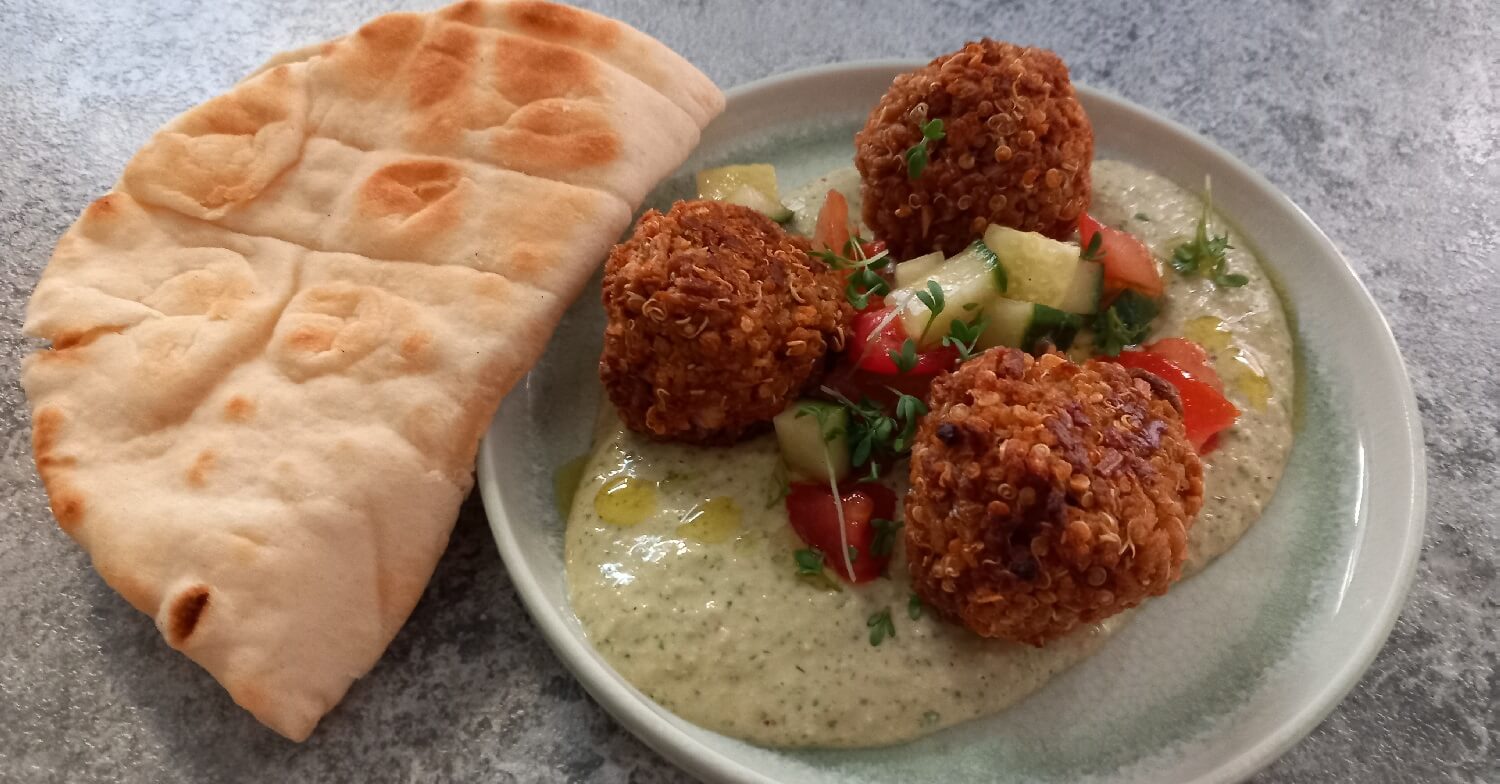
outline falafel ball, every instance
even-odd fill
[[[627,426],[658,439],[703,444],[729,444],[767,422],[820,376],[828,352],[842,350],[853,311],[844,298],[838,273],[808,255],[808,241],[788,234],[777,224],[751,208],[715,201],[677,201],[666,214],[653,210],[643,215],[630,239],[614,247],[605,266],[602,297],[608,320],[599,368],[603,385]]]
[[[911,490],[905,502],[908,561],[915,591],[929,607],[985,637],[1001,638],[1040,646],[1084,624],[1096,622],[1164,592],[1180,577],[1189,530],[1204,498],[1202,464],[1186,437],[1177,402],[1166,383],[1112,363],[1091,361],[1080,366],[1053,352],[1034,357],[1014,349],[993,349],[933,384],[931,410],[920,426],[911,457]]]
[[[1014,45],[985,38],[895,79],[856,137],[856,164],[862,178],[863,220],[902,259],[938,250],[950,255],[960,252],[993,223],[1066,240],[1090,202],[1090,169],[1094,144],[1092,127],[1076,97],[1065,63],[1051,51]],[[910,178],[905,153],[923,139],[922,126],[933,119],[942,119],[945,138],[927,144],[929,161],[915,179]]]

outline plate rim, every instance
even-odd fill
[[[1334,710],[1361,679],[1384,646],[1404,606],[1419,561],[1426,524],[1427,502],[1426,448],[1411,377],[1389,323],[1353,267],[1318,224],[1270,180],[1207,137],[1178,122],[1108,91],[1075,82],[1075,89],[1087,99],[1190,138],[1220,162],[1254,184],[1276,206],[1291,213],[1325,254],[1341,262],[1330,266],[1343,283],[1352,284],[1361,296],[1345,305],[1364,311],[1381,330],[1372,348],[1389,355],[1399,375],[1399,388],[1393,398],[1405,427],[1395,429],[1393,435],[1406,440],[1406,450],[1392,450],[1407,461],[1408,490],[1398,569],[1380,597],[1380,610],[1332,676],[1275,730],[1233,757],[1225,758],[1196,780],[1200,782],[1239,782],[1264,769],[1306,736]],[[487,432],[479,448],[477,479],[484,508],[504,565],[531,618],[550,647],[601,707],[644,744],[698,779],[737,784],[779,784],[776,780],[716,752],[661,716],[654,701],[640,696],[572,635],[558,609],[543,596],[535,574],[521,552],[503,505]],[[857,73],[886,72],[892,76],[927,64],[926,58],[887,58],[830,63],[777,73],[737,85],[726,91],[726,108],[763,91],[783,89],[800,81],[819,81]]]

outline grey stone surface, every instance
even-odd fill
[[[1496,58],[1500,11],[1491,0],[1261,3],[1040,0],[988,3],[602,0],[592,4],[662,38],[726,87],[789,68],[845,59],[936,55],[982,33],[1057,49],[1080,80],[1113,90],[1206,134],[1265,174],[1308,211],[1347,254],[1390,320],[1413,375],[1426,427],[1432,504],[1424,550],[1412,595],[1385,649],[1353,693],[1315,732],[1257,778],[1259,782],[1500,782],[1497,577],[1500,323],[1500,132]],[[28,414],[17,382],[23,306],[56,238],[87,202],[107,189],[130,154],[168,117],[222,90],[274,51],[341,33],[376,13],[397,8],[397,0],[263,0],[229,3],[139,0],[0,0],[0,418],[0,781],[213,781],[681,781],[685,778],[619,728],[583,694],[546,646],[521,607],[495,552],[476,501],[467,506],[427,595],[384,658],[306,745],[284,743],[237,709],[203,672],[162,643],[151,624],[103,585],[78,549],[52,523],[30,457]]]

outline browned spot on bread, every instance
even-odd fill
[[[33,420],[33,453],[39,474],[48,493],[52,510],[62,529],[71,533],[82,520],[85,506],[83,496],[69,480],[67,470],[76,465],[76,459],[71,456],[57,454],[58,440],[66,417],[61,410],[53,406],[47,406],[36,410]]]
[[[48,490],[51,509],[61,528],[66,532],[72,533],[82,521],[85,509],[84,497],[76,488],[64,480],[56,479],[49,481],[44,477],[44,485]]]
[[[393,13],[376,18],[363,26],[355,34],[366,43],[380,49],[405,49],[419,40],[425,28],[425,23],[421,15],[413,13]]]
[[[618,39],[620,32],[619,24],[610,20],[595,16],[569,6],[530,0],[505,4],[503,12],[512,26],[529,35],[573,41],[599,48],[611,48]]]
[[[409,87],[409,98],[412,105],[419,108],[427,107],[454,96],[472,81],[471,74],[477,58],[478,38],[473,29],[460,25],[443,25],[426,41],[413,59]]]
[[[285,94],[291,73],[289,65],[281,65],[258,77],[264,84],[221,95],[203,104],[188,116],[182,130],[196,137],[219,134],[237,136],[253,136],[265,126],[287,119],[289,107]]]
[[[203,450],[196,458],[186,473],[186,480],[189,486],[201,489],[206,483],[207,474],[213,467],[216,461],[216,455],[211,450]]]
[[[386,88],[387,84],[408,61],[408,52],[420,42],[427,24],[419,14],[399,13],[379,17],[358,30],[356,34],[342,44],[336,44],[329,52],[331,66],[338,75],[340,87],[353,98],[372,97]]]
[[[599,66],[590,56],[565,46],[519,36],[504,36],[493,50],[491,64],[496,87],[504,97],[521,106],[549,98],[598,96],[601,90]]]
[[[402,358],[410,362],[422,358],[431,342],[431,335],[425,332],[412,332],[401,342],[399,350]]]
[[[483,4],[477,0],[465,0],[465,2],[457,3],[444,9],[439,13],[441,17],[465,24],[478,26],[483,22]]]
[[[500,159],[522,170],[537,173],[574,170],[604,165],[618,158],[622,144],[617,134],[609,128],[606,120],[594,107],[568,106],[553,102],[531,104],[518,112],[508,126],[495,136],[495,143]]]
[[[84,218],[98,220],[106,219],[115,215],[119,211],[115,201],[116,197],[112,194],[98,198],[85,209]]]
[[[229,398],[225,403],[224,414],[226,419],[238,422],[244,422],[250,419],[255,410],[255,404],[245,396],[236,395]]]
[[[56,446],[65,417],[61,410],[52,406],[45,406],[37,410],[33,418],[33,451],[39,463],[43,457],[51,456]]]
[[[108,325],[85,330],[64,330],[52,336],[53,349],[58,351],[85,346],[102,336],[108,334],[118,334],[124,330],[123,326]]]
[[[336,336],[336,331],[309,325],[297,329],[288,336],[285,342],[286,347],[292,350],[307,353],[322,353],[331,349]]]
[[[182,647],[195,630],[210,602],[210,589],[205,585],[199,584],[188,588],[173,599],[169,610],[165,632],[166,640],[174,647]]]
[[[410,160],[382,167],[369,177],[361,188],[360,204],[362,209],[376,216],[399,215],[413,215],[446,196],[456,187],[462,178],[462,173],[455,165],[439,160]]]

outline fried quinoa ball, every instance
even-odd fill
[[[1111,363],[1090,361],[1080,366],[1053,352],[1035,358],[1013,348],[990,350],[933,384],[930,414],[921,423],[911,455],[911,490],[905,502],[908,562],[916,594],[940,615],[982,635],[1040,646],[1082,625],[1098,621],[1162,593],[1181,575],[1188,531],[1203,501],[1202,465],[1186,437],[1174,393],[1164,381]]]
[[[937,250],[956,255],[993,223],[1066,240],[1089,205],[1093,132],[1061,59],[1051,51],[984,39],[896,78],[855,139],[855,163],[862,177],[863,221],[902,259]],[[946,138],[928,144],[929,162],[915,180],[910,179],[904,153],[923,139],[921,126],[933,119],[943,119]]]
[[[808,241],[789,234],[764,215],[745,207],[716,201],[678,201],[664,214],[653,209],[641,218],[631,238],[613,249],[604,269],[603,302],[608,320],[599,368],[603,385],[627,426],[658,439],[701,444],[730,444],[768,421],[821,375],[828,353],[842,349],[854,311],[845,300],[837,273],[808,255]]]

